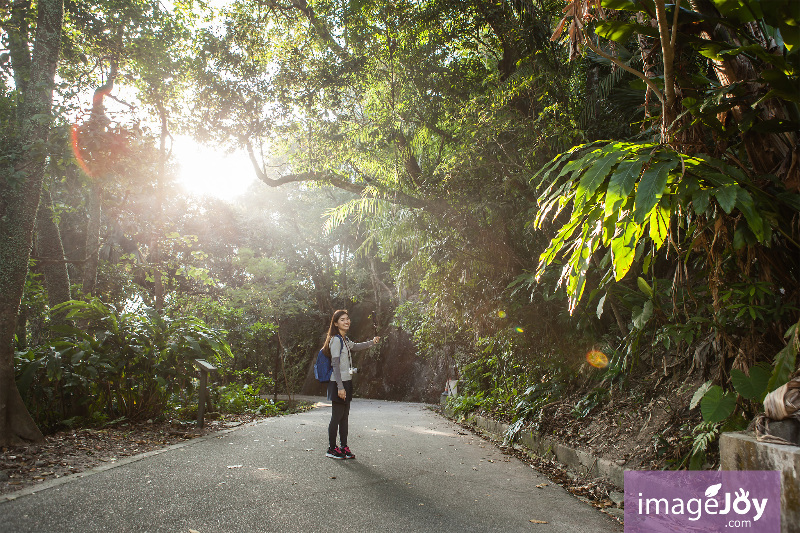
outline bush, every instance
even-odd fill
[[[477,409],[482,405],[484,394],[482,393],[478,393],[474,395],[452,396],[448,397],[447,404],[448,408],[452,409],[455,415],[458,416],[465,415]]]
[[[173,319],[162,315],[149,308],[133,313],[120,312],[96,299],[87,302],[71,301],[55,307],[52,312],[66,312],[66,319],[78,322],[82,326],[61,325],[51,328],[54,334],[47,344],[14,354],[17,384],[30,411],[41,428],[52,428],[63,420],[77,416],[93,418],[101,414],[113,419],[122,416],[132,419],[151,418],[164,412],[173,396],[190,397],[194,389],[194,358],[202,357],[218,362],[232,357],[229,346],[222,340],[222,332],[210,328],[197,318],[189,316]]]
[[[221,412],[236,414],[258,414],[275,415],[279,413],[279,408],[271,400],[260,397],[257,389],[248,384],[231,383],[231,384],[219,387],[219,399],[217,404]]]

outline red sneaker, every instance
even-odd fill
[[[344,459],[346,458],[344,454],[340,448],[338,447],[334,447],[336,448],[328,448],[327,452],[326,453],[326,457],[327,457],[335,459]]]

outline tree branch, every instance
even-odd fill
[[[244,141],[252,165],[259,180],[272,187],[276,187],[290,183],[313,181],[318,182],[326,182],[336,187],[358,195],[362,195],[368,186],[351,182],[345,178],[332,172],[321,172],[311,171],[284,175],[277,178],[271,178],[263,171],[256,158],[252,144],[248,139]],[[434,213],[440,214],[447,210],[446,204],[439,202],[422,199],[400,191],[389,191],[379,198],[395,204],[417,209],[422,209]]]
[[[676,0],[674,7],[674,12],[673,21],[672,32],[670,40],[670,46],[674,51],[677,35],[678,23],[678,19],[680,11],[680,6],[681,0]]]
[[[89,259],[74,260],[68,259],[63,259],[47,257],[43,257],[31,255],[30,259],[37,261],[37,263],[46,264],[85,264]]]
[[[674,108],[676,96],[674,85],[674,49],[672,42],[674,35],[670,36],[664,0],[656,0],[656,13],[660,39],[662,47],[662,56],[664,67],[664,84],[665,88],[662,103],[664,107],[663,120],[665,130],[671,124],[674,117]],[[677,19],[679,0],[678,0],[675,7],[676,11],[675,18]]]

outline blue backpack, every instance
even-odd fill
[[[316,361],[314,365],[314,377],[321,383],[326,383],[330,382],[331,377],[333,370],[331,358],[327,357],[322,349],[318,352]],[[337,336],[341,341],[341,337]],[[344,345],[343,340],[341,345]]]

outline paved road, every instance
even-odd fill
[[[324,406],[305,413],[272,419],[173,447],[163,452],[80,477],[0,505],[0,532],[190,532],[208,533],[265,532],[487,532],[617,532],[623,530],[615,521],[575,498],[516,458],[505,456],[490,443],[467,432],[419,404],[358,400],[352,404],[349,441],[357,460],[338,461],[324,457],[329,409]],[[531,523],[531,519],[546,521],[547,525]]]

